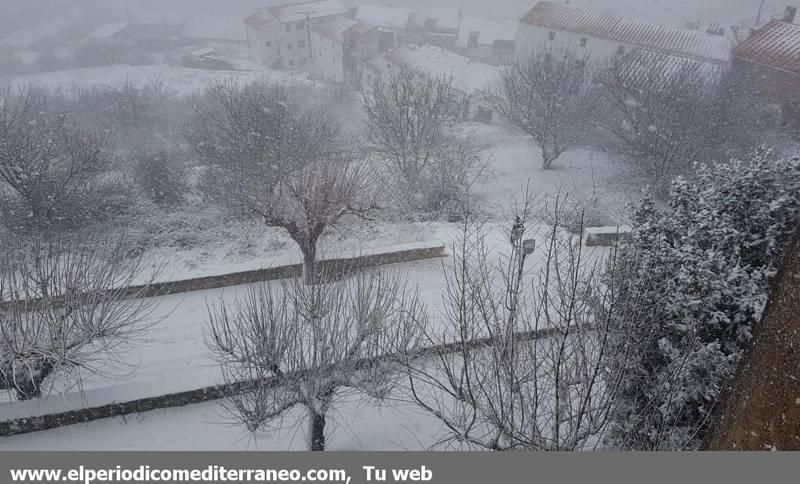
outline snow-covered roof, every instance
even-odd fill
[[[110,38],[125,29],[130,24],[127,22],[115,22],[106,24],[92,32],[83,39],[83,41],[102,40]]]
[[[369,5],[360,5],[356,12],[355,18],[360,21],[372,26],[399,29],[406,29],[409,19],[414,11],[410,9],[388,7]]]
[[[244,23],[253,27],[260,30],[269,24],[277,21],[266,9],[262,9],[253,13],[244,19]]]
[[[639,49],[635,49],[625,56],[620,75],[624,80],[634,86],[639,86],[651,88],[661,88],[670,80],[681,73],[688,72],[695,73],[709,81],[715,80],[722,72],[719,64]]]
[[[488,89],[497,79],[499,72],[498,68],[487,64],[476,62],[452,52],[432,45],[423,45],[421,46],[406,46],[395,49],[386,54],[386,59],[393,64],[402,65],[434,77],[451,77],[455,87],[469,94]]]
[[[677,55],[700,58],[724,63],[729,61],[732,47],[729,40],[723,36],[715,35],[700,31],[684,29],[621,16],[604,15],[586,8],[545,1],[540,1],[521,19],[520,23],[593,36]]]
[[[479,32],[478,43],[482,45],[492,45],[496,40],[505,41],[515,41],[518,23],[513,21],[492,21],[474,18],[466,17],[462,19],[455,46],[463,49],[467,47],[469,38],[471,32]]]
[[[31,28],[15,32],[1,41],[0,42],[0,47],[26,48],[31,47],[45,38],[59,34],[69,28],[72,23],[71,19],[63,18],[55,18],[43,21]]]
[[[348,11],[339,0],[312,0],[308,1],[272,7],[267,9],[272,16],[281,23],[299,22],[308,18],[312,19],[317,18],[339,15],[346,15]]]
[[[187,18],[183,25],[181,32],[181,37],[195,39],[223,40],[230,41],[246,41],[246,32],[241,17],[235,16],[203,15],[195,15]]]
[[[325,37],[336,41],[340,43],[344,42],[344,33],[360,25],[364,25],[359,21],[352,19],[338,16],[314,27],[314,31]]]
[[[800,74],[800,25],[793,24],[778,20],[774,20],[758,30],[751,36],[737,47],[734,52],[735,57],[784,71]]]

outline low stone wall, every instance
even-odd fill
[[[146,287],[140,286],[130,287],[128,291],[132,294],[139,294],[143,293],[149,297],[219,288],[265,281],[302,276],[302,264],[288,265],[227,274],[160,283],[155,283]],[[393,264],[411,262],[444,257],[446,248],[442,245],[433,247],[409,249],[393,252],[368,255],[351,258],[329,259],[320,262],[320,273],[346,273],[350,271]]]
[[[131,286],[122,290],[123,297],[156,297],[173,294],[220,288],[266,281],[298,277],[302,276],[302,264],[289,265],[211,276],[176,281],[160,282],[144,286]],[[361,256],[350,258],[327,259],[319,262],[320,268],[320,273],[340,275],[356,270],[393,264],[412,262],[445,257],[445,245],[417,248]],[[26,301],[26,306],[37,303],[35,301]]]
[[[252,382],[240,382],[231,387],[216,385],[193,390],[124,402],[117,402],[100,406],[32,417],[0,421],[0,437],[36,432],[103,419],[167,408],[178,407],[221,399],[246,391]],[[414,359],[430,357],[438,354],[462,351],[464,346],[473,349],[491,345],[493,341],[488,338],[478,338],[465,344],[453,343],[419,349],[412,357]],[[550,337],[558,333],[554,328],[517,334],[518,341],[528,341]],[[382,362],[391,361],[398,356],[391,354],[358,361],[355,369],[367,369]],[[273,386],[280,384],[280,379],[274,378],[266,383]],[[303,373],[289,375],[288,378],[296,378]]]
[[[144,412],[157,409],[174,407],[205,402],[230,396],[230,389],[222,386],[213,386],[194,390],[124,402],[112,403],[95,407],[0,422],[0,437],[44,430],[106,418]],[[302,276],[302,264],[284,266],[176,281],[127,288],[125,292],[132,296],[152,297],[179,293],[218,288]],[[321,272],[329,274],[340,275],[356,270],[393,264],[419,261],[444,257],[446,254],[444,245],[418,248],[347,258],[321,260]],[[233,391],[243,391],[240,386]]]
[[[620,240],[630,235],[631,229],[629,226],[621,226],[617,227],[601,227],[585,228],[584,239],[586,247],[600,246],[605,247],[613,247],[617,245]]]

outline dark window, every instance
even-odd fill
[[[580,47],[586,47],[588,40],[586,37],[582,37],[580,41]]]
[[[303,58],[301,59],[300,59],[299,63],[302,67],[302,65],[306,65],[308,63],[308,59],[307,58]]]
[[[291,43],[287,43],[287,50],[291,50],[293,48],[293,44],[290,42]]]
[[[291,32],[291,24],[286,24],[285,26],[286,32]]]
[[[506,40],[495,40],[493,43],[493,50],[496,52],[504,52],[502,51],[510,52],[514,50],[514,41]]]
[[[293,60],[289,60],[289,66],[294,66],[294,62]]]
[[[555,40],[556,34],[556,32],[552,31],[550,32],[549,33],[549,40],[551,41]]]
[[[479,39],[480,33],[481,32],[473,31],[469,33],[468,44],[468,48],[473,48],[478,47],[479,43]]]
[[[301,48],[306,47],[306,41],[304,40],[300,40],[297,45]]]
[[[265,45],[267,46],[265,47],[272,47],[272,42],[270,41],[266,41]]]
[[[621,56],[625,54],[625,50],[626,50],[624,45],[620,45],[617,50],[617,55],[619,55]]]
[[[304,30],[305,28],[305,23],[303,22],[298,22],[296,26],[296,30]]]

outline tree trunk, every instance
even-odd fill
[[[301,249],[303,253],[303,279],[305,284],[310,285],[317,284],[319,281],[319,277],[317,264],[316,245],[316,239],[307,243],[305,247],[301,246]]]
[[[324,414],[317,413],[315,409],[309,409],[310,431],[310,451],[325,451],[325,434],[326,418]]]
[[[28,375],[17,375],[16,379],[12,380],[8,377],[0,381],[0,389],[13,390],[19,401],[37,399],[42,396],[42,385],[44,381],[54,370],[54,365],[46,361],[38,365],[31,364],[27,371]],[[14,368],[9,368],[4,372],[8,375],[14,375]]]
[[[543,161],[542,168],[543,170],[547,170],[551,169],[553,163],[557,158],[557,156],[550,152],[550,151],[543,147],[542,150],[542,157]]]

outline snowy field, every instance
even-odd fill
[[[305,412],[298,407],[283,418],[283,429],[251,435],[238,426],[232,425],[227,414],[217,401],[183,407],[159,410],[41,432],[0,439],[0,450],[61,450],[66,451],[93,450],[204,451],[226,451],[249,450],[272,451],[307,450]],[[337,451],[362,450],[390,451],[395,450],[425,450],[435,443],[442,430],[442,424],[414,406],[366,403],[355,396],[337,399],[328,418],[326,444],[327,450]]]
[[[210,359],[204,338],[208,303],[221,300],[230,302],[243,295],[247,285],[153,298],[158,307],[154,317],[164,319],[134,345],[124,356],[125,364],[101,369],[101,373],[89,376],[81,382],[82,388],[64,388],[62,383],[54,382],[55,388],[63,388],[45,399],[24,402],[7,400],[0,403],[0,415],[3,419],[22,418],[195,389],[221,383],[218,365]],[[298,409],[286,417],[280,431],[256,434],[255,440],[240,427],[230,425],[230,417],[217,401],[189,406],[155,411],[31,434],[0,438],[0,449],[107,449],[190,450],[237,449],[281,450],[305,448],[303,412]],[[440,433],[439,423],[412,406],[390,399],[380,404],[365,400],[358,394],[341,394],[332,418],[331,449],[339,450],[360,449],[386,450],[423,449],[432,445]],[[431,315],[431,325],[441,324],[442,297],[445,287],[445,272],[451,258],[389,266],[419,289],[421,298]],[[486,241],[493,258],[502,256],[508,250],[506,226],[486,225]],[[440,227],[442,242],[448,244],[455,241],[458,225],[450,225],[448,231]],[[543,227],[530,227],[527,234],[542,243]],[[540,262],[540,254],[535,253],[525,268],[534,273]],[[587,249],[588,256],[601,256],[604,249]]]
[[[307,82],[307,74],[294,74],[261,68],[255,68],[251,70],[223,71],[214,71],[159,65],[132,66],[127,64],[68,70],[10,77],[0,77],[0,85],[23,86],[31,84],[52,89],[65,88],[76,85],[91,86],[115,85],[128,80],[143,86],[154,79],[162,80],[178,94],[187,95],[202,92],[211,81],[230,79],[245,82],[257,81],[261,80],[286,84]]]

